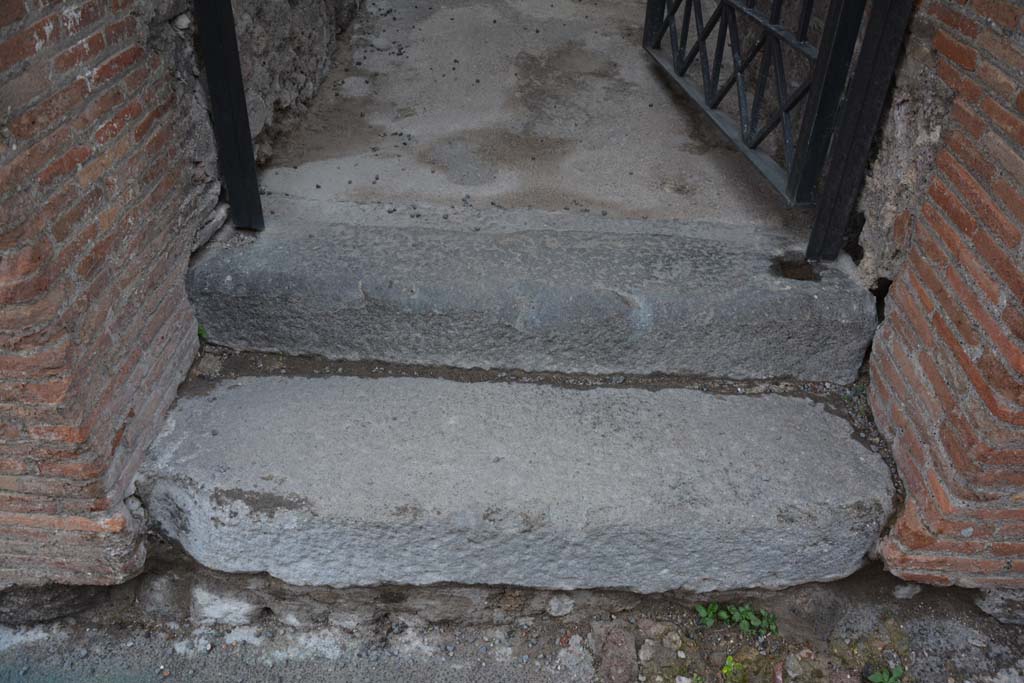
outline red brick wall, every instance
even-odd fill
[[[196,350],[195,323],[182,286],[193,228],[205,210],[185,150],[196,131],[176,91],[170,68],[148,44],[144,14],[133,0],[1,0],[0,5],[0,584],[54,582],[97,584],[118,582],[139,569],[144,558],[139,526],[125,507],[126,488]]]
[[[907,490],[907,501],[892,531],[882,542],[882,555],[890,571],[909,579],[940,584],[1024,588],[1024,302],[1024,37],[1024,4],[1018,0],[925,0],[918,11],[931,32],[937,73],[955,94],[922,205],[896,219],[910,237],[910,252],[887,298],[887,317],[872,349],[870,398],[878,423],[890,441]]]

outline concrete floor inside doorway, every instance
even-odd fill
[[[602,213],[615,217],[687,220],[790,228],[798,247],[808,223],[805,212],[784,209],[780,197],[707,118],[663,79],[639,45],[645,4],[641,1],[461,0],[369,1],[339,46],[335,65],[304,119],[274,146],[274,157],[261,182],[267,192],[329,200],[460,205],[465,201],[485,206]]]

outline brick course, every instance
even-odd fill
[[[0,585],[45,583],[102,584],[120,582],[140,569],[145,556],[141,525],[129,512],[127,498],[138,465],[197,349],[196,327],[183,287],[189,255],[224,221],[213,138],[194,53],[189,0],[0,0]],[[235,14],[248,37],[240,46],[250,110],[260,113],[252,129],[268,138],[287,121],[291,109],[301,111],[326,74],[337,28],[351,13],[337,0],[234,0]]]
[[[50,582],[105,584],[122,581],[140,569],[145,556],[140,526],[124,504],[131,478],[196,350],[195,323],[184,292],[184,272],[197,222],[211,210],[209,189],[193,179],[187,149],[200,132],[163,56],[148,45],[140,4],[127,0],[52,3],[45,0],[5,0],[0,11],[0,537],[0,585]]]
[[[1024,4],[999,0],[926,0],[918,10],[919,20],[932,23],[935,72],[953,93],[936,160],[920,204],[903,221],[912,228],[908,255],[887,299],[887,315],[872,351],[870,401],[880,428],[889,439],[907,491],[906,503],[880,549],[888,569],[907,579],[937,584],[997,588],[1024,588],[1024,319],[1024,43]]]

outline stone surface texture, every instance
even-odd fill
[[[787,233],[720,224],[629,220],[525,210],[402,209],[267,197],[273,221],[256,240],[243,238],[210,248],[191,270],[189,288],[198,316],[212,342],[239,349],[318,355],[332,359],[373,360],[429,365],[598,373],[666,373],[736,378],[794,377],[804,380],[853,382],[876,325],[873,297],[840,266],[821,266],[819,282],[788,279],[775,272],[774,262],[792,243]]]
[[[1018,589],[988,589],[981,591],[975,602],[980,609],[1005,624],[1024,625],[1024,590]]]
[[[266,162],[273,154],[273,141],[281,133],[296,125],[324,81],[332,65],[332,57],[337,45],[336,34],[351,22],[362,0],[234,0],[247,102],[251,131],[257,144],[257,158]]]
[[[935,56],[931,46],[932,31],[920,20],[915,20],[906,41],[904,57],[898,70],[887,110],[877,136],[877,152],[867,170],[864,186],[857,207],[863,218],[859,241],[863,256],[858,264],[861,278],[869,286],[881,278],[894,280],[907,253],[914,227],[914,214],[927,194],[927,180],[935,168],[935,156],[941,147],[941,133],[950,126],[949,115],[954,93],[942,81],[935,69]]]
[[[394,379],[253,377],[221,382],[205,394],[180,399],[136,484],[152,522],[205,566],[228,572],[266,572],[291,584],[347,586],[386,584],[506,584],[558,589],[614,587],[647,593],[678,589],[707,591],[752,587],[780,587],[847,576],[861,566],[892,510],[893,488],[886,463],[852,438],[850,424],[807,399],[776,396],[720,396],[688,390],[593,389],[585,391],[543,386],[405,378]]]

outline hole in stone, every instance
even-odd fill
[[[784,255],[774,258],[772,266],[772,274],[788,279],[804,281],[820,281],[820,274],[814,264],[807,261],[800,252],[788,252]]]
[[[890,279],[883,277],[879,277],[869,290],[875,296],[876,302],[876,310],[878,323],[884,321],[885,317],[885,301],[892,283]]]
[[[859,264],[863,258],[864,254],[864,250],[860,243],[860,238],[866,222],[866,215],[862,212],[858,211],[851,217],[843,249],[853,260],[855,264]]]

